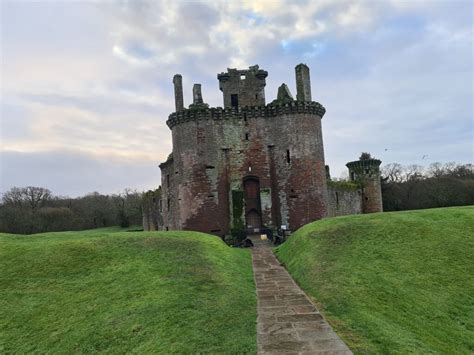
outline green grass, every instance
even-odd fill
[[[302,227],[283,245],[276,250],[277,255],[297,281],[321,307],[329,322],[355,352],[382,353],[420,353],[472,354],[474,350],[474,207],[461,207],[380,214],[349,216],[319,221]]]
[[[229,248],[217,237],[194,232],[124,232],[116,227],[90,231],[51,233],[26,236],[0,234],[0,353],[56,353],[61,354],[98,352],[117,353],[192,353],[197,352],[256,353],[256,299],[249,250]]]

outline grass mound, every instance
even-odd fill
[[[95,230],[84,232],[47,233],[28,236],[0,235],[0,353],[71,353],[75,352],[142,353],[194,353],[199,351],[240,353],[256,351],[256,301],[249,250],[228,248],[219,238],[195,232],[119,232],[115,230]]]
[[[474,274],[474,207],[460,207],[426,210],[341,217],[314,222],[301,228],[283,245],[276,250],[277,255],[297,281],[319,304],[329,321],[353,350],[357,352],[398,353],[472,353],[474,349],[474,284],[472,278]]]

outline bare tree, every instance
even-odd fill
[[[393,182],[398,183],[403,181],[403,166],[400,164],[396,163],[392,163],[386,165],[382,167],[382,175],[386,180],[388,182]]]
[[[52,194],[50,190],[45,188],[29,186],[24,189],[24,199],[30,206],[32,211],[36,211],[38,207],[40,207],[52,198]]]
[[[422,166],[414,164],[407,166],[404,170],[404,179],[405,181],[414,180],[418,180],[422,178],[423,178],[424,170]]]
[[[52,200],[52,194],[50,190],[45,188],[39,187],[28,186],[23,188],[13,187],[3,195],[2,199],[2,203],[11,205],[22,208],[28,206],[32,211],[36,211],[37,208],[42,206],[48,201]]]
[[[13,187],[2,195],[2,202],[4,205],[8,205],[20,208],[24,207],[23,206],[23,192],[24,188]]]

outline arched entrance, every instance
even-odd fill
[[[259,179],[254,176],[247,176],[243,182],[244,187],[245,203],[245,209],[246,225],[248,229],[262,228],[261,208],[260,197],[260,190]]]

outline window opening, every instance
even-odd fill
[[[245,133],[245,140],[249,140],[249,133]]]
[[[241,73],[240,75],[240,79],[243,80],[245,80],[246,76],[244,73]]]
[[[236,94],[231,94],[231,106],[235,108],[239,107],[238,106],[238,95]]]
[[[288,164],[290,164],[291,161],[290,150],[287,150],[286,153],[286,159]]]

